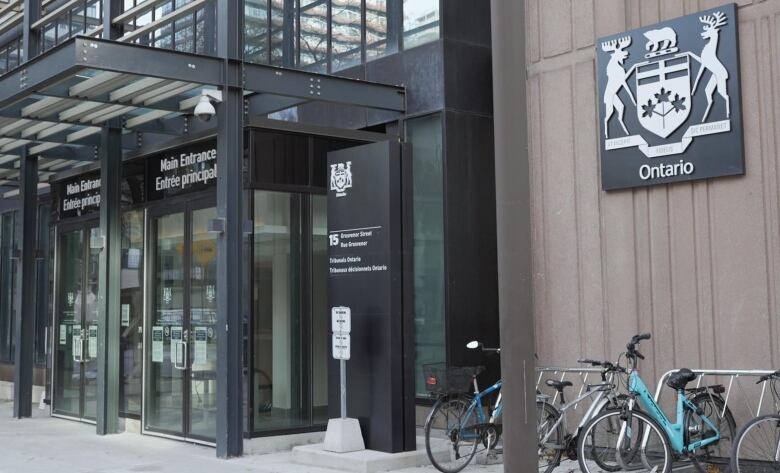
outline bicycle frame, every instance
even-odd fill
[[[485,397],[501,389],[502,385],[502,380],[500,380],[488,388],[483,391],[480,391],[475,377],[473,382],[474,390],[474,397],[464,417],[461,421],[461,425],[468,425],[471,416],[476,412],[477,422],[477,426],[485,424],[493,423],[500,418],[503,408],[501,401],[501,393],[499,392],[496,402],[491,411],[490,419],[488,419],[483,408],[482,401]],[[463,438],[472,439],[481,435],[480,429],[474,429],[474,434],[463,432]]]
[[[539,443],[546,444],[550,437],[560,424],[563,424],[564,431],[568,434],[568,427],[567,412],[585,399],[592,396],[596,396],[580,422],[577,429],[577,433],[593,417],[602,410],[605,405],[609,403],[609,399],[608,395],[610,383],[601,383],[596,385],[591,385],[584,393],[574,400],[561,406],[559,409],[560,415],[557,421],[548,430],[547,434],[541,439]],[[554,447],[564,449],[563,445]],[[590,388],[599,388],[594,390]]]
[[[666,434],[673,450],[679,454],[690,453],[697,449],[713,444],[721,439],[720,432],[711,420],[705,415],[700,416],[703,421],[716,435],[685,445],[685,426],[684,413],[685,409],[696,412],[697,408],[685,395],[683,391],[677,391],[676,422],[672,423],[657,403],[637,371],[633,370],[629,376],[629,390],[639,402],[644,411],[660,425]],[[649,428],[645,433],[643,440],[643,450],[646,448],[650,433]],[[621,432],[619,442],[621,442],[624,434],[625,424]],[[633,408],[633,399],[629,404],[629,409]]]

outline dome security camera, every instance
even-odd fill
[[[216,114],[216,110],[214,106],[211,102],[211,99],[207,93],[204,90],[199,101],[194,110],[194,115],[200,120],[204,122],[210,121]]]

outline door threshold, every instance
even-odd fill
[[[142,430],[142,435],[146,435],[168,439],[183,442],[192,443],[205,446],[212,447],[216,447],[216,443],[203,440],[168,434],[146,430]]]
[[[54,417],[66,420],[74,421],[86,424],[92,425],[96,425],[96,421],[81,418],[73,416],[69,416],[67,415],[54,413],[52,412],[50,417]]]

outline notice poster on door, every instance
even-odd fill
[[[152,362],[158,363],[162,363],[164,358],[163,353],[163,326],[154,326],[152,329]]]
[[[130,323],[130,304],[122,304],[121,307],[121,325],[124,327],[128,327]]]
[[[73,325],[72,349],[72,353],[74,360],[81,360],[82,356],[82,349],[81,326],[79,325]]]
[[[59,328],[59,344],[62,345],[66,345],[67,343],[67,330],[68,326],[63,324],[61,324]]]
[[[173,362],[177,367],[181,367],[184,363],[184,355],[182,341],[182,334],[183,330],[181,326],[175,326],[171,328],[170,334],[171,340],[171,358]]]
[[[195,327],[194,332],[195,339],[194,356],[193,365],[203,365],[207,363],[207,342],[208,334],[207,327]]]
[[[97,348],[98,326],[96,325],[89,325],[88,334],[88,358],[97,358]]]

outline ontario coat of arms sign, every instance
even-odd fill
[[[739,77],[736,6],[731,4],[647,27],[599,39],[597,43],[598,87],[601,128],[602,189],[607,190],[733,175],[744,174]]]

